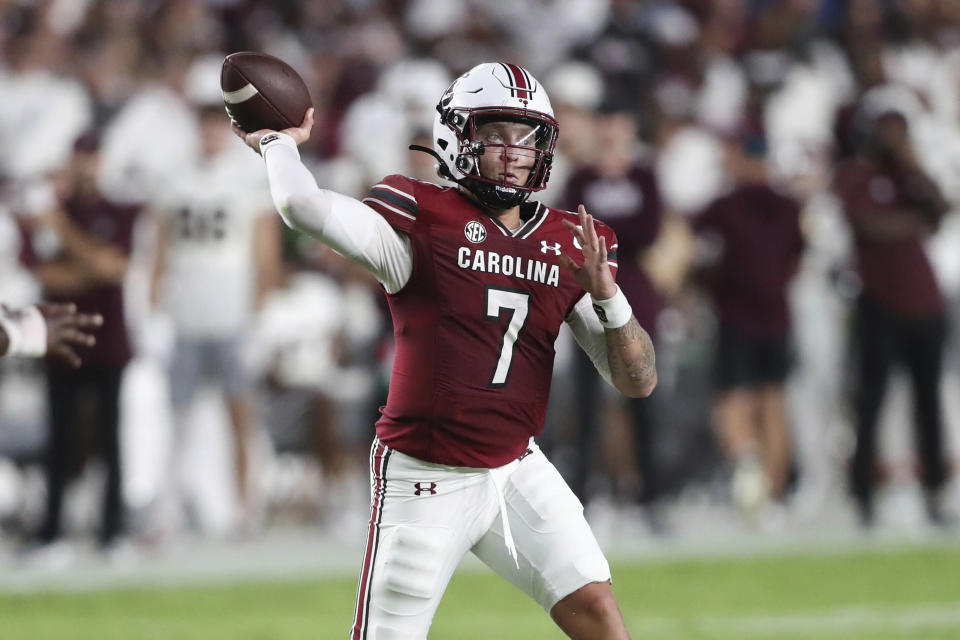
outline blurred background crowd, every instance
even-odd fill
[[[438,182],[431,157],[406,149],[412,143],[430,146],[435,103],[453,78],[481,61],[506,60],[526,66],[547,88],[562,130],[550,183],[541,200],[574,211],[580,202],[621,238],[619,282],[657,346],[660,383],[651,399],[627,400],[606,388],[566,333],[559,339],[551,410],[542,444],[582,500],[595,525],[611,514],[630,514],[656,535],[670,536],[681,524],[672,512],[692,503],[736,512],[744,526],[774,530],[820,519],[834,502],[864,528],[905,520],[949,527],[960,501],[954,469],[960,456],[960,366],[956,346],[960,283],[960,4],[951,0],[330,0],[8,0],[0,6],[0,299],[10,306],[69,299],[107,319],[81,369],[5,358],[0,369],[0,534],[42,552],[64,541],[93,536],[107,550],[126,540],[159,546],[184,535],[249,535],[291,521],[343,532],[367,516],[366,455],[390,370],[392,331],[382,296],[372,278],[317,244],[284,228],[273,211],[260,159],[231,135],[219,92],[219,67],[226,53],[247,50],[268,52],[289,62],[308,82],[317,122],[302,155],[322,185],[356,197],[391,172]]]

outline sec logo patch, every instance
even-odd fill
[[[464,229],[465,236],[470,243],[481,243],[487,238],[487,232],[484,226],[478,221],[474,220],[467,223]]]

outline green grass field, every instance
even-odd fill
[[[960,549],[935,548],[847,553],[712,559],[661,560],[636,564],[614,564],[615,589],[634,639],[666,639],[823,638],[863,639],[916,638],[928,640],[960,639]],[[14,640],[113,639],[295,640],[345,638],[352,613],[355,583],[353,578],[288,582],[255,582],[224,586],[177,588],[143,588],[93,592],[0,596],[0,638]],[[457,573],[437,614],[430,638],[465,640],[525,640],[562,637],[544,612],[516,590],[488,571],[472,570]]]

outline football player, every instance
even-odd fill
[[[104,319],[98,314],[78,313],[75,304],[49,304],[30,306],[16,310],[0,305],[0,356],[42,357],[46,355],[54,356],[75,367],[80,367],[81,359],[76,351],[76,347],[89,347],[95,343],[95,338],[88,330],[101,326]]]
[[[629,637],[611,589],[609,566],[583,515],[583,507],[533,440],[543,429],[557,334],[565,320],[604,378],[627,396],[648,396],[657,382],[653,346],[615,282],[617,240],[612,231],[581,208],[575,215],[527,199],[546,185],[559,129],[545,90],[527,70],[513,64],[483,63],[458,78],[441,97],[433,125],[432,150],[440,175],[455,186],[441,186],[392,174],[374,186],[362,202],[319,187],[299,159],[297,145],[310,137],[312,111],[298,128],[237,134],[264,156],[274,204],[288,226],[311,235],[372,272],[386,291],[394,323],[396,351],[387,403],[382,409],[371,451],[371,513],[351,638],[425,638],[438,603],[459,560],[468,550],[539,603],[569,637],[597,639]]]
[[[279,271],[280,223],[272,213],[261,171],[241,146],[232,137],[223,119],[222,105],[199,104],[198,109],[201,140],[201,156],[181,171],[180,179],[168,186],[159,208],[156,254],[151,281],[151,303],[170,314],[176,337],[169,369],[170,393],[174,421],[173,444],[168,462],[171,479],[158,503],[158,526],[161,534],[175,533],[190,491],[183,489],[178,466],[186,438],[185,429],[196,392],[203,383],[213,383],[224,398],[234,443],[234,478],[238,509],[235,527],[241,533],[254,524],[256,504],[252,481],[250,442],[255,424],[255,408],[252,398],[254,380],[243,358],[248,329]]]

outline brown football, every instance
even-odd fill
[[[311,102],[308,90],[302,78],[285,62],[271,55],[255,52],[238,52],[226,56],[222,66],[220,83],[226,110],[232,121],[247,133],[263,129],[279,130],[300,125]]]

